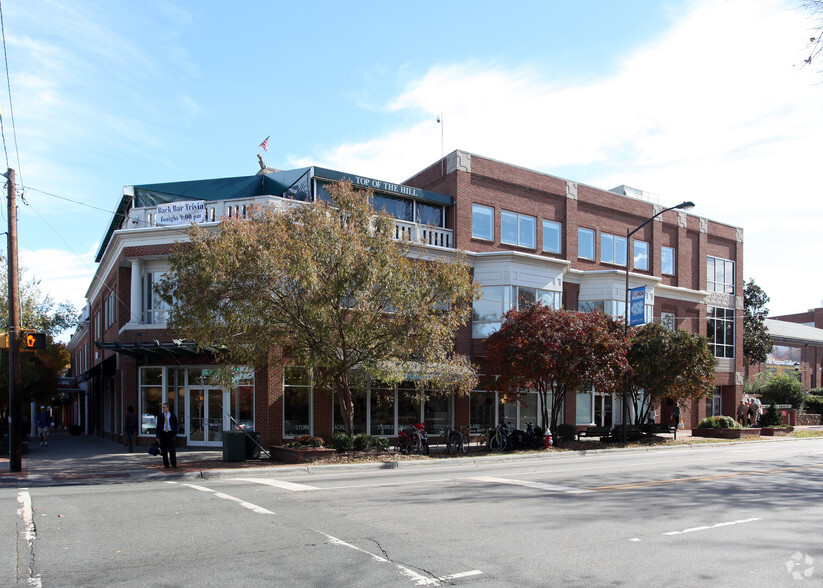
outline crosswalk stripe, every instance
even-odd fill
[[[320,490],[320,488],[314,486],[294,483],[286,481],[280,480],[249,478],[232,478],[232,480],[250,482],[271,486],[296,492],[301,491]]]

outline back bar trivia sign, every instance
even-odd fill
[[[205,201],[197,201],[175,202],[167,204],[158,204],[156,208],[156,224],[164,226],[177,225],[181,225],[193,223],[201,223],[205,221],[206,217]]]

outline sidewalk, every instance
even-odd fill
[[[198,448],[177,448],[177,469],[165,470],[160,456],[150,456],[146,446],[135,447],[135,452],[130,454],[124,445],[100,437],[87,435],[74,436],[64,432],[49,434],[49,445],[41,448],[37,439],[29,439],[28,454],[22,455],[22,472],[9,472],[9,458],[0,459],[0,487],[12,485],[19,486],[45,484],[87,484],[141,481],[154,478],[183,477],[201,478],[201,471],[213,469],[232,470],[278,466],[269,461],[253,460],[242,462],[224,462],[222,450],[202,450]]]
[[[391,457],[370,462],[332,465],[326,464],[280,464],[263,459],[234,462],[223,461],[222,449],[179,448],[177,452],[178,469],[164,469],[161,457],[148,455],[148,447],[136,447],[133,454],[120,444],[97,436],[73,436],[66,433],[54,433],[49,436],[49,445],[41,448],[35,439],[29,441],[29,454],[23,455],[21,472],[10,472],[8,457],[0,459],[0,487],[127,483],[152,480],[177,479],[198,479],[256,475],[271,476],[334,470],[345,468],[386,469],[402,467],[435,467],[439,464],[445,465],[472,464],[479,459],[485,461],[513,461],[523,459],[566,458],[613,451],[643,451],[716,446],[717,443],[705,442],[670,446],[615,448],[595,447],[561,452],[537,453],[470,454],[466,457],[453,457],[446,459],[403,461],[394,461]],[[743,443],[789,441],[793,438],[773,437]],[[691,431],[679,431],[678,440],[691,439]],[[823,427],[798,427],[795,429],[822,430]],[[722,445],[740,442],[726,441]]]

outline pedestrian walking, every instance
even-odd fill
[[[170,467],[177,468],[176,457],[175,439],[178,429],[178,423],[176,415],[170,411],[168,403],[163,403],[161,415],[157,418],[156,435],[159,442],[165,469]]]
[[[747,421],[748,405],[742,397],[740,403],[737,408],[737,419],[743,427],[748,424]]]
[[[680,410],[680,406],[676,403],[672,411],[672,419],[674,427],[679,428],[681,415]]]
[[[49,428],[51,424],[51,418],[45,406],[41,406],[40,411],[36,416],[36,424],[37,430],[40,440],[40,446],[48,446],[48,438]]]
[[[130,404],[127,408],[127,412],[124,419],[125,431],[127,439],[126,444],[129,452],[134,452],[134,439],[136,435],[138,426],[138,421],[137,416],[134,411],[134,407]]]

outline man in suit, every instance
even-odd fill
[[[178,423],[176,415],[170,412],[169,403],[163,403],[162,408],[162,412],[157,421],[156,432],[156,436],[160,444],[163,459],[164,467],[168,469],[170,467],[177,468],[176,457],[175,439],[178,429]]]

